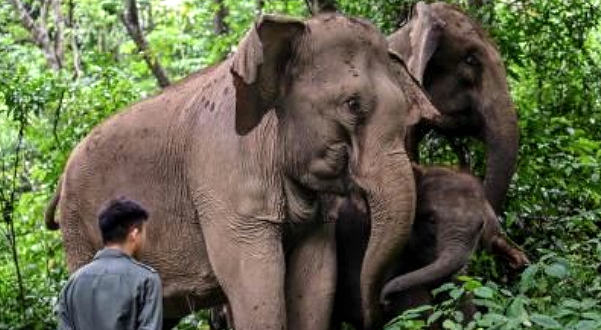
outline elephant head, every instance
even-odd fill
[[[423,167],[415,166],[418,195],[419,200],[411,243],[408,248],[411,253],[421,255],[421,260],[428,262],[424,267],[396,277],[387,283],[382,292],[382,299],[385,303],[390,296],[423,285],[435,285],[449,279],[467,265],[470,256],[478,244],[507,259],[513,267],[521,267],[529,262],[525,254],[506,238],[500,227],[495,213],[486,198],[481,184],[477,178],[469,174],[442,167]]]
[[[493,42],[476,22],[452,5],[441,3],[427,4],[420,2],[414,8],[413,13],[408,22],[388,38],[390,48],[400,54],[408,63],[409,70],[423,85],[429,95],[432,102],[442,115],[433,121],[425,121],[419,130],[432,128],[449,137],[470,136],[483,141],[486,147],[486,171],[484,183],[487,198],[497,213],[501,210],[511,179],[516,167],[519,135],[515,110],[508,89],[505,69],[500,54]],[[410,136],[408,149],[415,153],[420,136]],[[412,135],[418,135],[416,127]]]
[[[372,219],[370,238],[361,272],[361,287],[365,326],[369,329],[378,317],[378,295],[383,284],[386,265],[390,263],[408,240],[414,215],[415,195],[412,169],[403,144],[407,125],[413,125],[423,117],[432,119],[437,113],[397,55],[389,53],[386,40],[370,23],[332,13],[316,15],[305,22],[266,16],[246,37],[233,60],[232,67],[236,89],[236,129],[241,136],[255,131],[268,110],[274,108],[278,127],[275,152],[284,178],[288,217],[292,223],[299,223],[315,212],[315,193],[345,194],[351,189],[360,189],[366,199]]]

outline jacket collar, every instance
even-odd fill
[[[115,248],[103,248],[102,250],[98,251],[94,257],[94,260],[102,258],[119,258],[124,257],[129,259],[131,257],[123,251],[119,249]]]

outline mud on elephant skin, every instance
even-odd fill
[[[484,182],[486,195],[496,212],[500,213],[512,177],[516,168],[519,134],[517,123],[517,118],[508,88],[505,68],[497,47],[480,25],[456,7],[442,2],[429,4],[421,2],[413,7],[409,20],[388,38],[390,48],[401,55],[408,63],[409,70],[423,85],[433,103],[442,115],[433,121],[425,121],[411,128],[407,137],[407,148],[414,161],[419,161],[418,146],[421,139],[432,129],[448,137],[456,144],[454,137],[473,137],[483,142],[486,147],[486,171]]]
[[[316,329],[328,327],[335,282],[335,251],[332,225],[323,221],[321,194],[344,194],[352,186],[365,192],[373,220],[366,254],[370,257],[361,270],[362,309],[368,327],[382,312],[377,300],[384,281],[384,268],[407,242],[414,216],[415,196],[412,168],[403,146],[405,127],[419,121],[421,116],[437,113],[398,57],[388,52],[386,38],[367,21],[327,13],[305,21],[264,15],[246,35],[230,58],[122,111],[98,126],[72,151],[55,198],[49,206],[46,222],[52,224],[57,209],[70,272],[88,262],[102,245],[95,220],[97,210],[106,200],[121,195],[138,200],[151,211],[147,243],[140,260],[158,269],[164,284],[165,317],[173,320],[194,310],[229,301],[237,329]]]
[[[480,180],[468,173],[445,167],[432,167],[414,165],[418,198],[416,216],[409,243],[397,261],[390,264],[388,271],[388,281],[381,294],[386,310],[385,320],[389,320],[405,309],[432,302],[430,291],[444,282],[452,279],[455,274],[465,267],[471,254],[479,246],[492,251],[494,255],[508,261],[512,267],[520,268],[530,262],[523,251],[509,240],[502,230],[495,214],[487,200]],[[364,250],[368,242],[369,224],[362,220],[367,218],[363,211],[365,204],[360,197],[355,196],[344,200],[338,206],[337,240],[338,268],[347,272],[339,271],[337,288],[334,319],[338,327],[341,322],[351,323],[356,329],[362,329],[361,325],[358,283],[360,266]]]

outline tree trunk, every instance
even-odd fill
[[[228,34],[229,28],[225,20],[228,14],[227,8],[223,0],[213,0],[217,8],[214,18],[214,34],[219,35]]]
[[[308,8],[312,15],[314,15],[318,14],[322,12],[332,12],[337,11],[337,4],[336,0],[305,0],[305,2]]]
[[[256,0],[256,10],[257,16],[263,15],[262,14],[265,0]]]
[[[73,60],[73,67],[74,71],[73,78],[76,80],[83,75],[83,70],[81,54],[79,47],[78,32],[78,28],[76,23],[74,14],[75,10],[75,5],[74,0],[69,0],[68,14],[66,19],[65,24],[70,31],[70,47],[72,52]]]
[[[137,4],[136,0],[124,0],[124,12],[121,16],[122,21],[126,28],[128,33],[135,43],[137,47],[158,83],[161,88],[165,88],[171,84],[164,69],[152,52],[140,26]]]
[[[53,13],[55,30],[54,33],[54,53],[60,69],[64,66],[64,47],[63,42],[64,20],[60,0],[51,0],[52,2],[51,4]]]
[[[46,0],[42,1],[41,11],[37,21],[31,16],[23,2],[20,0],[9,0],[18,15],[22,25],[30,34],[34,42],[43,52],[49,67],[54,70],[61,70],[63,65],[64,50],[63,47],[63,20],[60,3],[60,0]],[[52,6],[54,25],[56,30],[54,34],[54,40],[51,39],[47,28],[48,10],[48,6]]]

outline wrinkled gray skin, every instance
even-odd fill
[[[365,194],[372,221],[366,262],[362,265],[360,286],[363,318],[368,329],[383,313],[377,300],[383,284],[385,270],[408,240],[415,210],[415,193],[411,166],[403,145],[406,126],[437,113],[399,60],[388,52],[385,38],[369,23],[329,13],[303,21],[267,16],[260,20],[241,41],[234,56],[208,70],[195,74],[157,95],[132,106],[99,125],[72,151],[55,198],[48,208],[46,223],[52,228],[57,207],[70,272],[88,262],[102,245],[95,218],[104,201],[122,195],[139,201],[149,209],[148,243],[141,253],[141,261],[157,269],[163,281],[166,318],[176,319],[194,310],[229,301],[237,329],[324,329],[329,325],[336,277],[336,256],[333,226],[323,221],[322,194],[347,194],[352,188]]]
[[[479,24],[452,5],[444,3],[427,4],[420,2],[414,7],[412,15],[405,25],[388,37],[389,47],[405,59],[412,74],[422,83],[432,102],[442,115],[433,121],[424,121],[410,129],[406,142],[411,159],[418,162],[418,144],[428,131],[433,129],[450,138],[457,145],[453,137],[473,137],[483,142],[486,147],[486,171],[484,182],[486,196],[497,213],[501,212],[511,179],[516,168],[519,134],[516,115],[507,84],[506,74],[502,59],[494,43],[486,34]],[[462,166],[467,162],[462,159]]]
[[[425,167],[415,166],[417,185],[418,203],[414,225],[409,243],[399,258],[391,266],[388,271],[389,280],[384,287],[381,295],[386,311],[384,322],[388,321],[404,310],[432,302],[430,291],[446,281],[451,280],[454,275],[467,265],[470,256],[478,245],[490,251],[495,255],[508,261],[512,268],[521,268],[529,262],[525,254],[508,239],[503,232],[492,208],[485,197],[483,187],[479,180],[470,174],[443,167]],[[357,329],[362,329],[360,300],[358,287],[359,281],[360,260],[357,256],[363,254],[368,243],[369,231],[369,223],[362,221],[366,216],[366,210],[357,210],[356,205],[362,204],[351,199],[339,199],[340,204],[334,205],[338,210],[337,240],[338,244],[338,267],[346,272],[339,272],[334,315],[335,328],[340,328],[340,322],[348,322]]]

